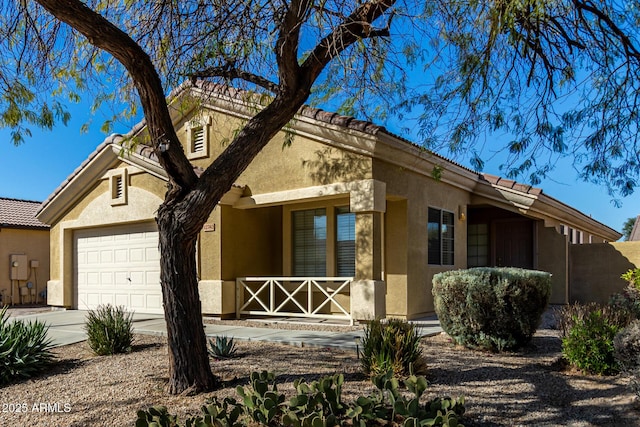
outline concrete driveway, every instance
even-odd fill
[[[321,347],[330,347],[356,351],[363,334],[362,330],[355,331],[347,330],[340,332],[316,330],[294,330],[275,328],[238,326],[231,323],[227,324],[204,324],[205,333],[208,337],[225,336],[236,340],[251,341],[267,341],[298,346]],[[14,318],[28,321],[37,319],[49,325],[49,336],[55,346],[68,345],[86,340],[86,334],[83,328],[87,311],[79,310],[53,310],[24,315],[14,314]],[[134,332],[141,334],[156,335],[166,335],[166,327],[163,315],[134,313],[133,324]],[[437,318],[432,317],[415,322],[422,336],[434,335],[442,331]]]
[[[51,339],[54,346],[61,346],[76,343],[86,340],[86,334],[84,330],[84,324],[86,317],[87,311],[81,310],[55,310],[23,315],[18,315],[10,317],[10,319],[19,319],[24,321],[39,320],[49,325],[48,335]],[[138,328],[146,329],[149,325],[160,324],[164,327],[164,317],[161,315],[147,314],[134,314],[133,319],[134,331]]]

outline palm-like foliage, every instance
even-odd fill
[[[372,321],[366,325],[362,342],[363,347],[360,352],[361,364],[364,373],[374,377],[392,371],[395,377],[407,377],[411,372],[422,373],[426,367],[420,347],[420,335],[413,324],[400,319],[390,319],[387,323],[376,320]]]
[[[47,337],[48,326],[39,321],[27,322],[21,320],[9,321],[6,307],[0,311],[0,385],[34,376],[46,369],[53,362],[53,356],[51,352],[52,343]]]
[[[122,306],[114,307],[108,304],[99,306],[96,310],[89,310],[85,324],[85,329],[87,333],[89,346],[97,355],[108,355],[120,353],[127,353],[131,351],[133,338],[132,314],[126,312]]]

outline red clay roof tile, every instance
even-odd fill
[[[35,216],[39,209],[41,204],[40,202],[23,200],[18,199],[4,198],[0,197],[0,227],[11,228],[35,228],[48,229],[49,226],[40,222]]]

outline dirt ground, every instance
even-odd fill
[[[291,393],[293,380],[301,376],[310,381],[322,376],[340,372],[345,374],[344,399],[348,400],[371,393],[374,387],[360,372],[359,361],[355,353],[325,348],[302,348],[263,342],[238,342],[240,357],[221,361],[211,360],[211,368],[221,381],[221,388],[215,392],[194,396],[169,396],[163,391],[168,378],[166,341],[163,337],[137,335],[135,347],[131,354],[101,357],[92,355],[85,342],[54,349],[58,362],[47,372],[34,379],[3,387],[0,392],[0,426],[130,426],[134,424],[137,411],[153,405],[166,405],[170,412],[183,417],[187,414],[197,414],[206,397],[236,396],[235,386],[248,384],[248,375],[253,371],[269,370],[278,374],[279,390]],[[640,426],[640,409],[627,385],[627,379],[621,376],[608,377],[584,376],[568,369],[560,361],[560,341],[554,329],[540,329],[527,349],[517,353],[495,354],[468,350],[454,346],[445,334],[423,339],[422,345],[428,368],[427,378],[430,384],[425,398],[447,395],[465,396],[467,412],[463,422],[467,426]]]

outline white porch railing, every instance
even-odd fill
[[[350,307],[346,308],[337,298],[339,294],[348,295],[350,291],[351,277],[245,277],[236,279],[236,317],[243,315],[255,315],[348,320],[352,326],[353,318],[350,311]]]

